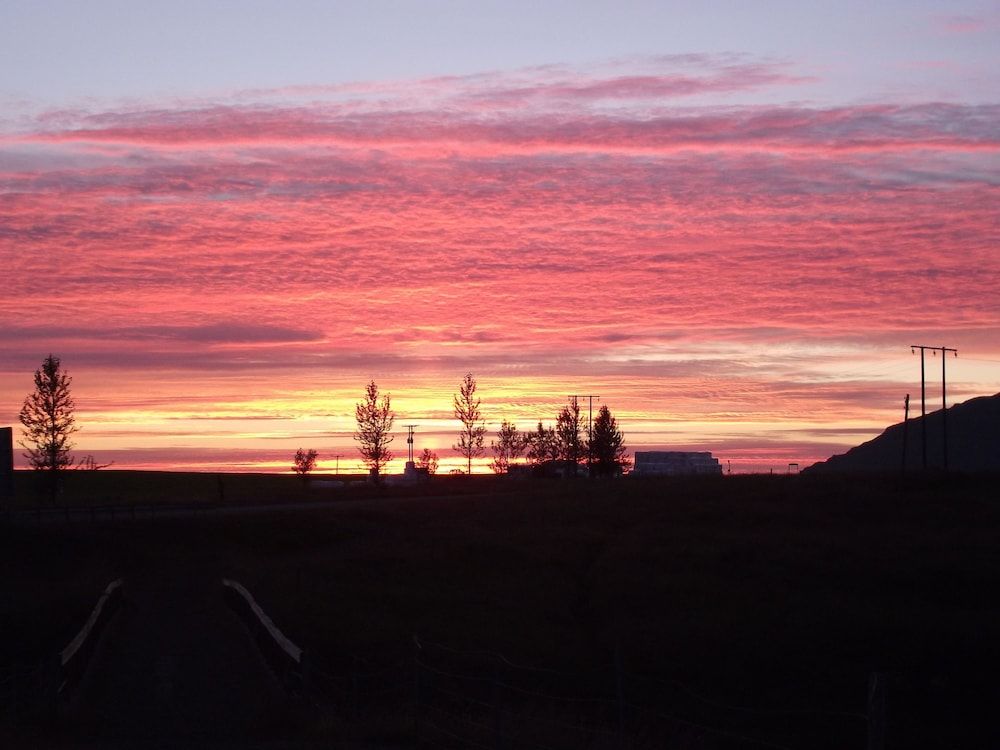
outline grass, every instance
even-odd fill
[[[721,709],[691,696],[762,710],[832,710],[864,713],[868,674],[877,669],[890,674],[890,747],[988,746],[998,739],[991,721],[1000,653],[1000,547],[996,543],[1000,511],[992,481],[956,477],[900,487],[896,482],[801,476],[657,480],[446,483],[412,496],[391,491],[321,510],[253,516],[2,530],[2,573],[19,583],[4,598],[5,631],[24,653],[37,653],[45,638],[61,643],[58,623],[81,618],[108,579],[182,563],[242,581],[286,633],[332,673],[348,676],[355,665],[390,666],[413,657],[413,635],[461,649],[499,651],[512,660],[581,675],[548,688],[614,696],[616,650],[621,657],[629,700],[662,706],[694,722],[761,736],[791,747],[861,747],[865,722],[812,715],[774,717]],[[152,475],[130,478],[131,487],[164,484],[146,497],[164,497],[183,485],[211,490],[202,477]],[[690,728],[673,738],[677,746],[742,747]],[[389,699],[370,708],[384,717],[395,709]],[[489,661],[471,659],[461,668],[490,670]],[[378,735],[377,722],[354,730]],[[99,472],[102,483],[124,472]],[[294,498],[299,485],[282,484]],[[254,497],[266,498],[266,482]]]
[[[363,475],[313,475],[308,482],[295,475],[256,473],[204,473],[162,472],[106,469],[97,471],[65,471],[61,475],[59,492],[54,502],[50,498],[46,476],[32,471],[15,471],[15,495],[6,507],[17,510],[90,507],[166,505],[175,506],[215,506],[254,505],[287,502],[345,500],[385,497],[413,497],[462,494],[509,489],[507,485],[494,476],[437,476],[433,482],[410,485],[374,486]],[[339,488],[324,486],[331,482],[343,483]]]
[[[135,471],[106,469],[98,471],[69,471],[62,474],[60,491],[54,503],[49,500],[44,476],[28,471],[15,471],[15,497],[10,507],[17,508],[81,507],[88,506],[252,504],[308,499],[311,495],[308,485],[295,476],[270,474],[225,474]],[[359,487],[364,483],[352,478]]]

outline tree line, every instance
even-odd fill
[[[608,406],[602,404],[592,425],[585,429],[578,402],[574,399],[558,413],[554,426],[545,426],[540,420],[534,430],[522,431],[513,423],[504,419],[490,447],[492,458],[489,466],[496,474],[507,474],[522,456],[529,465],[543,468],[548,465],[574,474],[585,465],[591,475],[604,476],[620,473],[629,463],[623,435]],[[363,461],[373,476],[378,477],[392,456],[388,446],[394,438],[391,431],[396,416],[391,407],[391,395],[380,395],[377,384],[372,380],[366,388],[365,396],[356,406],[357,431],[353,434]],[[471,474],[473,459],[486,455],[485,438],[487,432],[476,380],[471,373],[466,373],[453,400],[453,414],[462,426],[453,448],[466,462],[466,473]],[[432,474],[436,472],[439,458],[431,449],[424,449],[416,464]]]
[[[628,463],[623,435],[608,407],[602,404],[590,430],[584,430],[579,403],[574,399],[558,413],[554,426],[545,426],[540,420],[534,430],[522,431],[512,422],[504,420],[490,446],[492,457],[490,467],[496,474],[506,474],[523,457],[528,464],[537,467],[553,466],[576,473],[581,466],[586,466],[592,475],[618,474]],[[34,374],[34,390],[25,399],[18,417],[24,429],[20,444],[27,451],[24,455],[33,469],[44,472],[51,478],[51,493],[55,496],[58,473],[74,466],[71,437],[76,431],[75,404],[70,391],[72,378],[62,369],[60,359],[50,354]],[[373,379],[366,387],[364,395],[355,408],[356,429],[354,436],[362,460],[375,478],[379,477],[393,456],[390,446],[394,438],[392,430],[396,415],[391,406],[391,394],[381,394]],[[466,373],[453,400],[453,415],[462,425],[453,449],[466,460],[466,472],[471,474],[473,459],[485,456],[486,429],[477,382],[471,373]],[[318,457],[316,450],[299,448],[293,459],[293,470],[304,477],[315,468]],[[431,449],[424,449],[416,464],[431,474],[436,473],[440,459]],[[88,455],[74,467],[87,469],[105,468]]]

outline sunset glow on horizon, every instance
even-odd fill
[[[124,468],[287,472],[296,447],[317,449],[320,470],[359,471],[353,409],[370,379],[391,396],[397,416],[392,473],[406,457],[405,424],[417,424],[417,452],[427,446],[442,455],[441,473],[459,466],[451,401],[465,372],[474,373],[491,435],[505,418],[525,429],[552,422],[569,394],[598,394],[619,420],[629,449],[709,450],[735,471],[775,471],[828,458],[900,421],[906,392],[919,409],[919,362],[910,344],[948,345],[960,351],[948,364],[948,403],[1000,392],[1000,66],[980,70],[954,50],[956,35],[973,51],[998,36],[1000,13],[913,14],[926,30],[892,81],[844,92],[852,76],[781,49],[745,52],[664,50],[567,63],[557,59],[488,71],[469,65],[452,73],[350,80],[210,81],[212,88],[159,93],[20,99],[32,86],[32,70],[21,68],[21,86],[0,84],[0,262],[6,282],[0,306],[0,425],[15,425],[34,370],[51,351],[72,375],[80,428],[75,452]],[[940,406],[940,361],[928,358],[928,409]]]

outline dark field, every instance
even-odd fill
[[[256,504],[319,498],[317,492],[294,476],[274,474],[226,474],[136,471],[107,469],[99,471],[73,471],[64,474],[55,507],[70,507],[113,506],[126,507],[152,504],[170,506]],[[18,470],[15,474],[16,496],[10,507],[18,509],[52,508],[47,495],[48,486],[36,473]],[[332,479],[345,480],[346,488],[340,492],[349,497],[372,495],[363,477],[315,475],[317,481]]]
[[[620,747],[619,738],[601,733],[624,725],[631,746],[690,748],[863,748],[868,726],[863,716],[870,673],[886,672],[888,683],[888,747],[991,747],[1000,744],[996,713],[1000,659],[1000,507],[994,482],[957,477],[900,487],[897,483],[800,476],[647,481],[507,483],[445,480],[408,498],[367,490],[307,493],[313,499],[343,499],[333,507],[274,514],[41,525],[15,524],[0,530],[1,618],[6,662],[37,660],[61,647],[79,627],[104,584],[120,575],[132,586],[163,577],[235,578],[248,587],[284,632],[312,655],[323,711],[304,711],[292,733],[298,737],[413,744],[413,701],[425,702],[428,722],[420,728],[426,746],[474,746],[493,732],[511,747]],[[115,473],[97,472],[90,498],[148,502],[178,489],[189,483],[203,494],[169,499],[211,503],[213,478],[158,475],[113,489]],[[257,500],[301,499],[304,491],[293,477],[260,478],[261,490],[245,477],[231,481]],[[513,690],[502,716],[488,709],[496,682]],[[465,651],[501,653],[512,662],[558,672],[519,670],[485,654],[455,654],[434,644]],[[524,740],[516,724],[549,725]],[[428,667],[421,683],[414,680],[414,656]]]

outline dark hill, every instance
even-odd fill
[[[1000,472],[1000,393],[992,396],[978,397],[949,408],[947,415],[949,469],[957,471],[974,473]],[[807,472],[870,473],[899,471],[902,466],[904,430],[903,422],[888,427],[881,435],[846,452],[809,467]],[[922,469],[922,430],[926,424],[928,468],[943,468],[942,410],[929,413],[924,419],[918,417],[909,421],[906,457],[906,470],[911,471]]]

